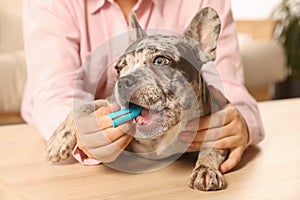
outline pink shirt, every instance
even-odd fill
[[[28,73],[28,77],[22,104],[22,115],[26,122],[36,125],[45,139],[49,138],[56,128],[64,119],[73,107],[73,102],[89,102],[96,97],[105,98],[111,93],[113,88],[106,83],[115,81],[115,70],[107,70],[106,79],[99,83],[96,95],[87,90],[85,85],[87,81],[82,77],[78,80],[78,74],[88,54],[100,44],[115,35],[128,31],[126,20],[117,4],[112,0],[51,0],[46,1],[36,0],[24,0],[24,31],[25,45]],[[142,27],[167,29],[182,32],[198,10],[204,7],[213,7],[218,13],[221,19],[222,27],[217,50],[217,58],[215,62],[218,72],[221,77],[225,95],[232,104],[239,110],[246,120],[250,132],[249,144],[256,144],[264,138],[264,132],[256,101],[250,96],[243,84],[243,69],[239,53],[235,24],[232,17],[230,1],[194,0],[139,0],[133,9],[136,13]],[[202,70],[208,82],[214,83],[214,75],[207,67]],[[73,92],[75,81],[77,85],[77,93]]]

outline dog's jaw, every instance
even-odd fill
[[[118,88],[116,88],[115,93],[115,98],[119,105],[126,107],[131,103],[138,105],[144,108],[141,113],[135,120],[137,128],[137,133],[135,134],[135,138],[139,138],[156,139],[160,137],[164,134],[170,129],[176,125],[180,122],[181,114],[181,107],[178,99],[172,93],[167,91],[163,91],[154,85],[146,85],[139,88],[131,94],[128,92],[124,97],[124,94],[120,94]],[[129,97],[126,95],[130,94]]]
[[[181,114],[181,110],[180,106],[177,101],[172,102],[172,101],[168,99],[166,104],[163,105],[163,109],[159,110],[151,109],[151,105],[149,109],[144,109],[139,117],[136,118],[137,126],[137,131],[136,138],[141,138],[156,139],[160,137],[170,130],[171,128],[175,126],[180,122]]]

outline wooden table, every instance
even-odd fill
[[[158,171],[140,174],[132,174],[116,171],[103,165],[93,166],[83,166],[77,163],[61,165],[52,165],[46,161],[44,153],[45,143],[33,126],[25,125],[6,126],[0,127],[0,199],[36,199],[40,200],[53,199],[128,199],[161,199],[165,200],[188,199],[270,199],[300,199],[300,99],[287,100],[259,103],[266,132],[266,139],[256,147],[250,147],[246,152],[239,166],[233,171],[225,175],[228,185],[227,189],[215,192],[203,192],[189,189],[186,184],[193,165],[192,161],[186,158],[181,159]]]

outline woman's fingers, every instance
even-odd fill
[[[226,160],[221,164],[220,169],[221,173],[227,173],[225,172],[229,171],[235,167],[240,161],[244,152],[244,149],[240,147],[241,148],[238,148],[232,149],[227,160]]]
[[[200,143],[205,142],[216,141],[220,139],[234,135],[234,133],[232,130],[233,123],[230,123],[226,125],[226,126],[208,129],[206,130],[202,130],[195,133],[196,132],[187,132],[185,131],[180,133],[179,136],[181,140],[181,141],[189,143],[196,142]]]
[[[96,116],[100,116],[110,114],[108,113],[114,112],[120,109],[120,108],[121,107],[116,104],[112,104],[106,107],[101,107],[95,111],[96,115]]]
[[[213,141],[205,141],[201,142],[195,141],[191,142],[187,142],[187,144],[191,150],[198,150],[201,148],[209,148],[226,149],[230,149],[239,146],[241,142],[240,137],[237,135],[231,135],[231,136],[220,139]]]
[[[186,129],[187,131],[206,130],[212,128],[222,127],[223,126],[229,123],[238,115],[238,111],[230,104],[227,104],[225,108],[225,109],[218,111],[210,115],[199,118],[201,119],[196,119],[192,120],[187,124]]]
[[[112,127],[112,122],[111,118],[110,118],[106,115],[102,115],[104,116],[98,117],[96,118],[99,130],[103,130],[108,128],[111,127]]]
[[[93,115],[96,116],[97,121],[99,130],[103,130],[106,129],[112,126],[112,119],[109,117],[108,116],[109,113],[116,111],[119,109],[119,106],[115,104],[112,105],[107,107],[102,107],[95,111]]]
[[[122,137],[112,143],[111,146],[112,146],[117,150],[124,150],[131,141],[133,137],[129,135],[123,135]]]
[[[78,138],[85,147],[89,149],[95,148],[99,148],[103,146],[110,145],[124,135],[130,135],[132,131],[135,127],[132,122],[128,122],[115,128],[110,127],[104,130],[99,130],[92,133],[87,133],[89,134],[83,133],[78,133]]]
[[[115,128],[109,128],[104,130],[104,134],[108,141],[111,143],[115,142],[118,139],[122,136],[126,134],[129,135],[133,135],[133,134],[135,131],[135,125],[131,122],[133,121],[130,121],[123,124],[122,124]]]
[[[119,106],[115,105],[106,107],[102,107],[97,110],[93,113],[88,116],[85,116],[76,120],[75,127],[74,127],[76,134],[78,147],[89,157],[99,160],[103,162],[110,162],[116,159],[119,155],[126,147],[130,142],[132,140],[132,136],[135,132],[135,126],[132,121],[127,122],[118,126],[119,127],[112,128],[112,120],[106,115],[119,109]]]
[[[132,136],[126,135],[124,135],[122,136],[112,143],[108,145],[104,146],[98,148],[90,149],[90,154],[95,158],[105,163],[114,161],[132,140]]]
[[[234,148],[230,149],[230,153],[228,158],[220,165],[220,171],[223,173],[225,173],[229,171],[235,167],[240,161],[244,152],[244,150],[243,146],[241,146]],[[220,146],[224,146],[229,145],[231,144],[225,144],[230,141],[227,140],[227,141],[220,145],[219,142],[212,142],[200,143],[196,142],[191,144],[190,143],[189,150],[196,151],[194,150],[199,150],[202,148],[215,148],[219,145]]]
[[[107,113],[108,114],[115,111],[119,109],[119,106],[118,106],[114,104],[113,105],[106,107],[102,107],[97,110],[93,113],[87,116],[84,116],[74,121],[79,133],[83,133],[87,134],[96,132],[102,130],[104,130],[110,127],[112,127],[112,120],[108,117]]]
[[[92,133],[93,134],[77,134],[77,144],[79,148],[80,149],[91,158],[99,159],[101,157],[107,157],[109,154],[111,157],[115,157],[112,155],[117,153],[122,150],[128,145],[132,138],[133,137],[129,135],[122,131],[127,128],[123,125],[123,130],[118,127],[116,128],[111,128],[104,130]],[[131,126],[129,125],[128,125],[129,128]]]
[[[181,140],[187,143],[189,150],[196,151],[200,150],[202,148],[208,148],[227,149],[231,150],[228,158],[220,167],[221,172],[224,173],[230,170],[236,166],[239,162],[247,145],[249,136],[248,129],[247,125],[243,117],[236,108],[234,108],[231,104],[227,104],[223,110],[214,113],[209,116],[201,117],[200,119],[193,120],[189,122],[186,128],[186,131],[182,132],[179,136]],[[223,98],[218,93],[219,98]]]

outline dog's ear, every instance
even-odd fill
[[[219,17],[217,13],[213,8],[208,7],[199,11],[194,17],[186,29],[185,28],[184,35],[191,38],[192,38],[200,43],[201,48],[211,57],[211,61],[216,59],[216,53],[217,43],[221,28],[221,22]]]
[[[136,16],[135,12],[132,11],[130,14],[129,19],[129,33],[130,41],[133,42],[141,38],[146,36],[146,34],[139,24]]]

